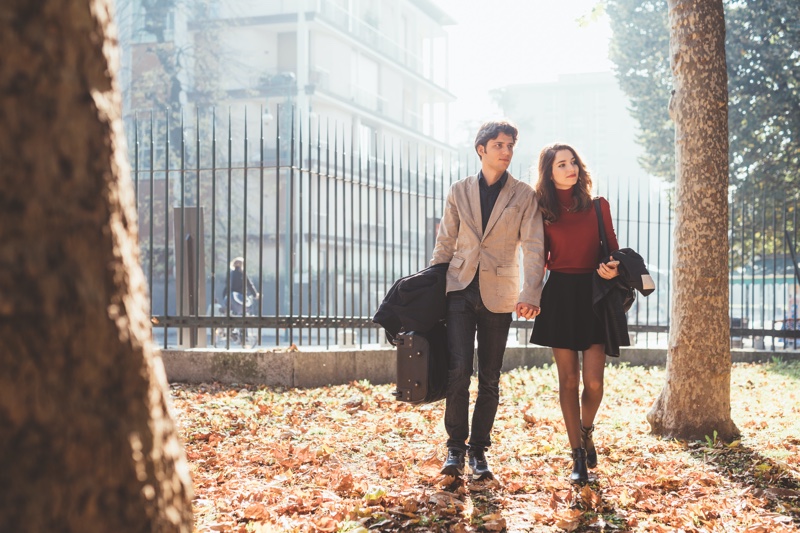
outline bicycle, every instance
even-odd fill
[[[218,327],[215,331],[215,336],[216,342],[225,342],[229,340],[231,343],[240,344],[244,347],[251,346],[256,343],[256,333],[252,328],[249,330],[243,327]],[[251,316],[253,303],[257,296],[249,295],[245,296],[241,293],[236,291],[232,291],[230,303],[230,316],[234,317]],[[223,299],[223,303],[220,310],[223,317],[226,312],[228,303],[227,299]]]

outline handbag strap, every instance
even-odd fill
[[[603,261],[607,261],[610,255],[608,248],[606,234],[602,215],[601,210],[600,202],[599,198],[595,198],[593,201],[597,217],[601,248],[603,255]]]

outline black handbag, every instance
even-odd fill
[[[607,238],[600,206],[600,202],[597,197],[593,202],[597,217],[601,248],[601,262],[605,263],[610,260],[610,253],[608,247]],[[636,295],[634,288],[621,281],[623,276],[617,276],[617,286],[622,292],[623,310],[627,313],[635,301]],[[619,268],[624,268],[621,263]]]

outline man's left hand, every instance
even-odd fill
[[[522,302],[519,302],[516,306],[515,312],[519,318],[523,318],[529,320],[535,318],[540,312],[540,308],[536,306]]]

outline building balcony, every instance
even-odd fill
[[[270,25],[287,29],[297,26],[298,9],[306,9],[307,19],[318,20],[361,44],[370,51],[378,54],[428,81],[435,86],[447,90],[435,82],[428,70],[433,70],[430,64],[426,65],[422,58],[407,46],[402,46],[382,33],[378,28],[378,21],[358,18],[332,0],[307,0],[303,3],[294,1],[258,2],[244,0],[228,6],[219,6],[214,11],[198,14],[189,25],[190,31],[200,31],[208,27]],[[438,36],[430,35],[432,39]]]
[[[401,46],[381,33],[374,23],[357,18],[347,11],[330,0],[317,0],[317,12],[322,20],[353,37],[372,50],[384,56],[418,74],[424,76],[422,59],[406,47]]]

